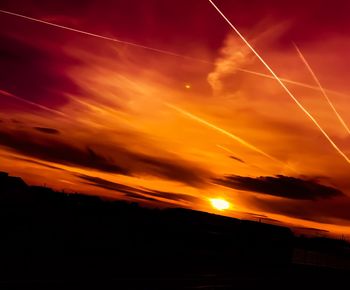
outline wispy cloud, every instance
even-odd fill
[[[223,46],[220,50],[220,56],[216,59],[215,64],[214,70],[208,74],[207,80],[211,87],[214,95],[219,95],[225,91],[225,86],[232,82],[232,76],[245,64],[249,62],[248,56],[250,52],[242,46],[240,42],[230,34],[229,34],[226,39]],[[229,84],[230,93],[234,93],[232,91],[233,86]]]

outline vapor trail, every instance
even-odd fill
[[[236,153],[231,150],[221,145],[217,144],[215,145],[219,148],[220,148],[225,151],[231,154],[235,154]]]
[[[0,89],[0,94],[4,96],[12,98],[30,105],[52,113],[57,114],[64,117],[70,117],[66,114],[61,112],[50,108],[42,105],[25,99],[17,96],[5,91],[1,90]]]
[[[164,104],[167,106],[175,110],[185,116],[200,123],[221,133],[236,141],[242,145],[266,157],[275,162],[277,162],[280,164],[286,165],[285,163],[277,159],[260,149],[246,141],[236,135],[225,130],[195,115],[176,106],[172,104],[166,103]]]
[[[280,78],[280,79],[282,82],[310,89],[317,91],[320,91],[320,88],[317,86],[312,85],[284,78]],[[240,68],[238,68],[235,70],[258,76],[275,80],[274,76],[266,74],[259,72],[248,70]],[[326,92],[336,95],[344,97],[348,97],[346,94],[338,92],[333,90],[325,89]]]
[[[80,30],[65,26],[42,20],[16,13],[4,10],[0,10],[1,13],[17,17],[35,22],[40,23],[78,33],[118,43],[136,47],[160,53],[174,56],[205,63],[213,63],[208,61],[202,60],[179,54],[169,51],[155,48],[139,44],[121,40],[114,38],[92,33],[86,31]],[[209,1],[214,7],[224,18],[248,46],[256,55],[262,62],[274,77],[292,98],[302,110],[306,113],[336,150],[343,156],[348,163],[350,163],[350,159],[342,152],[324,131],[317,122],[295,98],[292,94],[288,89],[272,70],[265,62],[255,50],[251,46],[240,33],[231,23],[213,2],[210,0]],[[252,71],[241,69],[238,70],[266,77],[271,78],[271,76]],[[299,85],[309,87],[309,85],[296,82],[288,80],[282,80],[296,85]]]
[[[4,10],[0,10],[0,14],[1,13],[21,18],[27,20],[39,23],[66,30],[97,38],[117,43],[144,49],[163,54],[181,58],[202,63],[207,64],[213,64],[213,62],[180,54],[170,51],[147,46],[114,38],[92,33],[87,31],[80,30],[73,28],[65,26],[42,20],[35,18],[12,12]],[[319,87],[315,86],[295,81],[281,78],[283,82],[319,91]],[[270,75],[250,70],[239,68],[236,70],[258,76],[265,77],[265,78],[274,79],[274,77]],[[325,90],[331,93],[343,96],[345,95],[335,91]]]
[[[347,132],[350,134],[350,130],[349,128],[343,119],[334,106],[332,102],[329,98],[326,92],[322,86],[319,80],[309,64],[302,53],[298,47],[295,43],[293,43],[295,48],[296,49],[299,56],[312,76],[314,80],[318,86],[319,90],[320,90],[330,106],[340,122]]]
[[[0,96],[5,96],[27,104],[34,107],[38,108],[44,111],[50,112],[63,117],[68,120],[74,123],[87,123],[87,121],[83,120],[78,120],[73,118],[69,115],[61,111],[53,109],[43,105],[24,99],[6,91],[0,89]],[[107,112],[115,114],[112,109],[104,109],[99,108],[96,106],[83,101],[71,96],[70,95],[70,99],[73,100],[90,108],[93,107],[98,110]],[[89,124],[93,123],[99,126],[101,126],[100,124],[92,121],[88,121]]]
[[[258,53],[250,44],[245,38],[223,13],[214,3],[212,0],[208,0],[212,5],[224,19],[237,34],[263,64],[282,87],[298,106],[311,120],[325,137],[337,152],[350,164],[350,160],[346,155],[333,141],[320,125],[317,121],[304,107],[295,97],[282,81],[271,68]]]
[[[186,56],[169,51],[155,48],[143,45],[114,38],[101,35],[81,30],[61,25],[46,21],[31,17],[16,13],[4,10],[0,10],[0,13],[2,13],[13,16],[28,20],[35,22],[44,24],[55,27],[74,32],[90,36],[97,38],[106,40],[121,44],[123,44],[140,48],[164,54],[170,55],[187,59],[193,59],[192,57]],[[203,60],[196,59],[194,60],[206,63],[211,63]]]

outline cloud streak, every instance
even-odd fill
[[[38,131],[43,133],[57,135],[55,134],[60,134],[59,130],[53,128],[39,127],[34,127],[32,128]]]
[[[109,181],[105,179],[97,177],[80,174],[76,174],[76,176],[94,186],[118,192],[123,194],[128,197],[148,201],[157,202],[161,202],[163,198],[169,202],[173,201],[180,202],[187,202],[194,203],[200,201],[199,198],[184,194],[154,190],[142,187],[134,187],[125,185],[120,183]]]
[[[101,171],[115,173],[130,176],[142,176],[147,175],[159,177],[192,185],[199,185],[205,183],[205,176],[209,173],[180,159],[175,160],[133,152],[114,144],[110,149],[110,154],[102,154],[97,151],[88,144],[84,146],[74,146],[56,138],[49,138],[44,135],[51,135],[55,136],[58,134],[52,134],[51,129],[49,134],[32,136],[29,132],[22,130],[0,131],[0,144],[9,148],[19,153],[47,161],[65,165],[96,169]],[[48,133],[46,129],[44,133]]]
[[[326,199],[334,197],[342,196],[343,194],[340,190],[333,187],[321,184],[317,180],[309,179],[304,179],[280,175],[274,176],[263,176],[255,178],[231,175],[220,179],[216,179],[215,182],[221,185],[234,189],[252,192],[291,199],[302,200],[311,200]]]

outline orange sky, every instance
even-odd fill
[[[125,25],[113,26],[106,8],[102,9],[96,1],[91,1],[78,16],[69,3],[33,9],[30,5],[20,9],[9,2],[0,8],[111,37],[115,37],[188,56],[194,59],[180,57],[107,41],[1,14],[1,35],[0,120],[0,169],[21,177],[30,184],[45,184],[59,190],[74,191],[136,201],[154,206],[180,206],[212,212],[209,198],[224,198],[232,204],[231,209],[219,213],[246,218],[257,219],[325,230],[338,234],[349,234],[350,181],[349,176],[350,165],[334,149],[316,127],[272,78],[247,72],[251,71],[269,75],[268,71],[206,2],[204,10],[191,20],[188,12],[183,16],[181,9],[175,9],[169,19],[160,16],[158,1],[153,2],[135,26],[145,26],[137,38],[134,26],[130,28],[129,18],[136,19],[142,9],[123,14]],[[307,86],[285,83],[344,153],[350,157],[350,135],[338,120],[294,48],[292,40],[297,44],[327,92],[330,99],[346,124],[350,125],[347,75],[350,41],[342,27],[350,24],[345,18],[335,27],[318,27],[319,38],[300,24],[312,27],[320,15],[310,13],[311,20],[304,15],[283,13],[271,0],[269,13],[259,6],[255,23],[244,18],[247,7],[240,2],[241,15],[226,1],[217,1],[233,22],[236,16],[249,40],[280,77],[302,83]],[[165,28],[176,26],[176,14],[186,24],[194,23],[192,28],[169,31]],[[126,12],[125,4],[114,3],[112,8]],[[102,22],[95,26],[97,15],[90,11],[97,11]],[[197,33],[207,29],[213,36]],[[198,9],[198,3],[188,9]]]

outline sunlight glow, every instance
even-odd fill
[[[230,208],[230,203],[227,201],[223,199],[217,198],[213,198],[215,199],[210,199],[210,201],[213,207],[216,209],[221,211]]]

